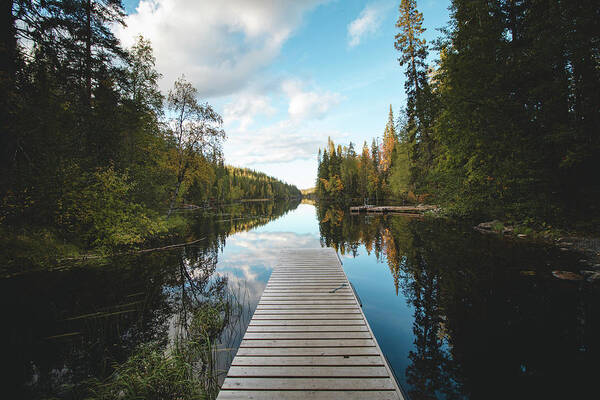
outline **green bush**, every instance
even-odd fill
[[[194,369],[188,358],[176,347],[173,352],[166,351],[159,345],[155,343],[142,345],[137,352],[121,365],[117,367],[110,379],[106,382],[93,387],[91,395],[88,399],[107,400],[121,399],[126,400],[142,399],[149,400],[164,400],[175,399],[182,400],[203,399],[207,398],[198,377],[194,373]]]
[[[71,182],[71,186],[62,199],[57,221],[66,231],[74,234],[84,239],[86,246],[105,248],[114,248],[139,244],[143,242],[148,238],[166,231],[167,227],[164,219],[155,212],[131,200],[131,193],[136,185],[129,180],[127,173],[120,173],[112,167],[100,169],[91,174],[72,174],[76,179]]]

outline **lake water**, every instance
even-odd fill
[[[600,334],[600,290],[588,283],[557,280],[551,270],[578,270],[582,256],[551,247],[477,233],[471,226],[440,220],[398,216],[350,215],[339,207],[292,203],[253,203],[188,213],[194,228],[188,240],[203,239],[187,248],[135,256],[116,257],[102,263],[49,272],[37,272],[0,280],[0,292],[5,323],[1,333],[4,345],[3,392],[15,394],[9,398],[78,398],[78,385],[91,377],[104,378],[143,342],[169,341],[192,299],[211,297],[225,286],[238,296],[244,308],[222,333],[220,369],[226,371],[282,248],[327,246],[337,248],[347,274],[362,301],[364,313],[402,388],[410,399],[571,398],[595,398]]]

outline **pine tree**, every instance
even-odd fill
[[[349,157],[355,158],[356,157],[356,153],[354,147],[354,145],[352,141],[350,141],[349,144],[347,153]]]
[[[413,181],[418,181],[430,166],[433,156],[433,140],[431,133],[432,120],[430,106],[431,89],[428,84],[426,58],[428,54],[427,41],[421,37],[425,30],[423,23],[423,15],[417,9],[416,0],[402,0],[399,9],[400,14],[396,26],[400,31],[395,37],[395,48],[400,52],[399,65],[405,67],[405,90],[407,97],[407,104],[406,108],[408,140],[411,150],[411,161],[414,170]]]
[[[426,30],[423,26],[423,15],[416,9],[416,0],[402,0],[399,9],[400,15],[396,24],[400,31],[395,37],[395,47],[401,54],[400,58],[398,59],[400,66],[406,66],[405,73],[406,77],[405,86],[405,90],[407,94],[407,114],[411,125],[411,129],[417,130],[419,121],[419,98],[424,85],[426,84],[426,67],[425,60],[427,56],[427,45],[425,40],[420,37]]]

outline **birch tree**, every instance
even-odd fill
[[[197,156],[214,159],[220,157],[222,150],[222,143],[225,138],[225,133],[222,127],[223,121],[221,116],[207,103],[200,104],[197,99],[198,91],[182,76],[175,83],[173,89],[169,92],[167,100],[167,108],[170,117],[168,121],[168,132],[174,142],[176,150],[176,184],[167,215],[167,219],[171,214],[181,190],[182,185]]]

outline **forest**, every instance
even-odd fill
[[[259,172],[226,166],[221,146],[226,139],[222,118],[211,105],[198,100],[198,91],[182,75],[165,96],[157,86],[162,75],[156,69],[151,43],[140,36],[131,48],[124,48],[111,31],[111,25],[124,24],[125,13],[121,1],[111,0],[28,1],[12,0],[2,3],[2,29],[0,41],[0,113],[2,132],[0,139],[0,227],[5,247],[22,254],[39,245],[45,253],[68,254],[88,249],[110,251],[126,246],[138,246],[150,239],[164,235],[182,224],[182,220],[172,213],[182,204],[204,205],[247,199],[275,199],[301,196],[298,189]]]
[[[406,104],[394,117],[391,105],[383,136],[357,150],[352,142],[343,146],[330,140],[319,155],[317,191],[321,199],[335,199],[347,203],[389,201],[439,204],[452,215],[544,223],[595,231],[600,213],[600,131],[600,5],[593,1],[453,0],[450,9],[450,20],[436,40],[429,44],[424,38],[423,14],[418,11],[416,0],[401,0],[394,44],[399,54],[398,62],[404,70]]]

